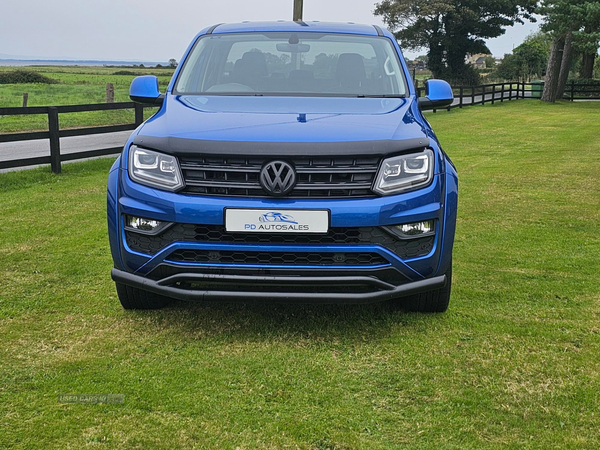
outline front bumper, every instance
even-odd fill
[[[454,170],[447,164],[445,173],[435,175],[433,183],[425,189],[393,196],[363,199],[299,200],[282,199],[222,198],[174,194],[145,187],[132,182],[118,163],[109,176],[108,195],[109,235],[114,264],[113,279],[117,282],[183,300],[219,300],[251,299],[302,300],[316,302],[374,302],[444,287],[444,274],[450,266],[456,216],[457,182]],[[269,244],[254,242],[232,242],[177,239],[153,252],[130,247],[123,225],[123,216],[127,214],[192,226],[204,227],[204,236],[223,226],[224,207],[298,209],[326,209],[330,211],[331,228],[351,228],[376,227],[426,220],[436,220],[435,240],[429,252],[417,257],[401,257],[379,242],[343,243],[301,243]],[[242,253],[308,253],[325,255],[330,259],[342,253],[349,255],[369,252],[375,262],[361,265],[339,264],[299,264],[227,263],[220,260],[176,260],[173,255],[188,252],[196,257]],[[314,284],[315,290],[306,288]]]
[[[304,276],[300,277],[280,276],[205,274],[183,272],[157,281],[117,269],[112,269],[111,278],[116,282],[179,300],[229,301],[236,300],[275,301],[287,301],[300,300],[315,303],[333,303],[337,302],[368,303],[388,300],[444,287],[446,283],[446,275],[411,282],[396,286],[368,276],[350,276],[334,277]],[[314,292],[294,292],[294,288],[307,283],[313,285],[339,286],[341,288],[370,285],[376,290],[369,292],[333,292],[325,294]],[[212,282],[222,284],[252,286],[258,290],[230,291],[231,290],[180,288],[181,284],[206,283]],[[281,288],[278,292],[259,290],[265,285],[276,285]]]

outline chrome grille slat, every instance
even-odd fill
[[[295,188],[304,189],[316,190],[329,189],[368,189],[371,187],[371,183],[305,183],[298,183]]]
[[[216,187],[239,188],[243,189],[250,188],[255,188],[256,185],[249,183],[237,183],[226,181],[228,180],[222,181],[201,181],[193,180],[187,181],[186,179],[186,183],[192,186],[205,187],[210,187],[214,186]],[[260,186],[257,187],[260,188]]]
[[[239,172],[250,172],[259,173],[261,169],[260,167],[256,168],[257,167],[229,166],[220,166],[202,165],[198,165],[182,164],[181,167],[184,170],[209,171]]]
[[[305,168],[296,168],[296,173],[310,173],[308,174],[317,173],[359,173],[377,171],[377,166],[373,167],[343,167],[311,168],[313,169]]]

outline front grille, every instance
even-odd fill
[[[386,260],[377,253],[323,253],[301,252],[271,252],[237,251],[187,250],[177,250],[169,255],[168,260],[175,262],[200,263],[231,264],[249,265],[253,264],[260,265],[288,265],[293,266],[306,265],[359,266],[364,265],[366,266],[388,264]]]
[[[380,245],[404,259],[427,255],[433,249],[434,236],[430,236],[407,240],[398,239],[379,227],[340,227],[330,228],[327,234],[305,234],[227,233],[223,225],[175,224],[157,236],[144,235],[129,231],[125,231],[127,244],[132,250],[142,253],[153,255],[165,247],[175,242],[247,244],[292,245],[346,245],[375,244]]]
[[[294,166],[297,176],[297,184],[287,197],[292,198],[321,198],[372,197],[376,195],[370,190],[379,165],[379,157],[295,157],[289,158],[283,157],[278,159],[287,161]],[[250,158],[214,156],[181,156],[180,162],[186,186],[181,192],[187,194],[218,196],[237,196],[270,197],[259,184],[259,174],[264,164],[279,158],[252,157]]]

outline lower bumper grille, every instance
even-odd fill
[[[368,266],[389,264],[384,258],[376,253],[320,253],[298,252],[269,252],[190,250],[177,250],[169,255],[168,260],[175,262],[228,264],[251,265],[282,265],[299,266],[303,265],[352,266]]]
[[[144,235],[129,231],[125,232],[127,244],[132,250],[142,253],[152,255],[169,245],[176,242],[213,243],[246,244],[291,245],[364,245],[372,244],[380,245],[403,259],[408,259],[426,255],[433,249],[435,236],[405,240],[399,239],[379,227],[339,227],[331,228],[327,234],[232,234],[226,232],[224,226],[218,225],[175,224],[157,236]]]

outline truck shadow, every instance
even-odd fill
[[[329,342],[337,340],[350,341],[371,341],[384,338],[392,332],[405,331],[411,334],[428,331],[433,323],[444,321],[444,314],[421,314],[407,313],[388,303],[338,305],[250,303],[241,302],[233,303],[195,303],[177,302],[171,307],[156,311],[144,311],[132,312],[144,322],[145,331],[149,331],[147,327],[155,327],[158,333],[177,334],[183,340],[193,339],[222,338],[234,341],[300,341],[304,340]]]

